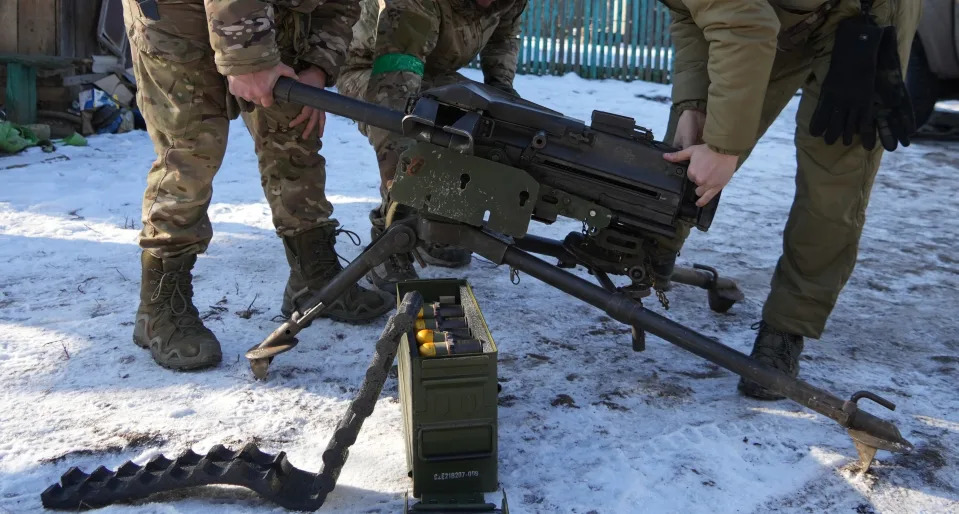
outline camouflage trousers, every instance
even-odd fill
[[[131,0],[123,1],[138,88],[137,103],[145,120],[157,157],[149,172],[143,201],[140,246],[160,258],[204,252],[212,237],[212,227],[207,212],[212,196],[212,182],[222,163],[227,145],[230,118],[228,90],[225,78],[217,72],[208,40],[206,15],[202,4],[190,3],[161,4],[161,21],[144,20]],[[243,119],[254,141],[262,185],[277,233],[283,237],[336,221],[329,219],[334,209],[325,196],[325,160],[319,153],[321,142],[317,139],[301,139],[302,125],[292,129],[288,126],[302,108],[292,104],[276,104],[269,108],[256,107],[253,111],[243,113]]]
[[[814,43],[793,51],[777,53],[762,109],[760,130],[756,137],[757,142],[801,88],[802,94],[796,116],[795,140],[797,167],[795,196],[784,229],[782,251],[771,280],[771,287],[763,309],[762,318],[776,328],[807,337],[819,338],[843,288],[852,274],[857,258],[859,241],[865,222],[867,205],[883,152],[880,144],[870,151],[864,149],[857,139],[849,147],[838,142],[829,146],[822,138],[809,135],[809,122],[817,105],[823,81],[830,64],[834,30],[826,33]],[[905,70],[920,14],[920,3],[912,0],[876,0],[873,9],[879,24],[897,26],[900,59]],[[689,228],[678,240],[659,242],[673,252],[679,251]],[[858,13],[859,1],[851,1],[841,4],[846,16]],[[678,118],[674,113],[671,117],[665,140],[672,140]],[[741,157],[740,166],[747,157]]]

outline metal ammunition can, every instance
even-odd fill
[[[404,421],[403,426],[408,468],[413,482],[413,496],[419,498],[425,493],[428,497],[497,491],[498,486],[497,409],[497,349],[469,284],[466,280],[445,279],[405,281],[397,285],[397,299],[411,291],[419,291],[426,303],[439,301],[440,297],[453,296],[462,307],[474,337],[483,342],[483,353],[420,358],[414,332],[407,334],[402,338],[398,355],[399,389]]]

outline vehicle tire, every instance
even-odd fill
[[[935,109],[935,104],[939,98],[940,80],[929,67],[920,38],[917,36],[914,40],[907,69],[906,84],[914,110],[917,129],[927,123]]]

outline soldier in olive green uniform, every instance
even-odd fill
[[[361,0],[361,16],[353,31],[353,38],[338,85],[338,90],[344,94],[403,111],[409,99],[422,90],[468,80],[457,72],[479,55],[485,83],[514,94],[513,84],[518,58],[521,15],[527,4],[526,0]],[[412,214],[408,209],[393,205],[400,212],[390,212],[389,189],[399,157],[411,141],[386,131],[360,124],[360,131],[368,136],[377,157],[380,172],[382,204],[370,214],[374,238],[391,220]],[[392,291],[394,282],[417,277],[407,256],[396,255],[370,273],[370,281],[385,291]],[[426,262],[440,266],[459,267],[470,263],[470,253],[457,247],[430,245],[416,250]]]
[[[801,89],[795,137],[797,156],[796,194],[783,235],[783,251],[772,278],[752,356],[796,377],[804,337],[819,338],[840,292],[854,268],[869,195],[882,157],[882,147],[874,146],[876,131],[874,124],[855,137],[830,144],[809,129],[821,97],[839,94],[864,96],[867,103],[874,102],[870,91],[838,91],[824,87],[833,57],[857,50],[848,46],[834,46],[841,22],[857,17],[865,3],[855,0],[738,0],[719,2],[703,0],[663,0],[672,10],[671,32],[676,50],[674,61],[673,110],[666,140],[685,150],[667,157],[678,162],[690,159],[689,175],[703,204],[719,192],[789,101]],[[890,55],[902,66],[891,66],[897,73],[904,70],[920,13],[919,0],[876,0],[871,7],[876,24],[895,27],[899,37],[892,36]],[[743,379],[739,388],[745,395],[776,400],[782,396]],[[663,245],[673,259],[683,240]]]
[[[207,209],[211,200],[213,180],[226,150],[229,121],[239,113],[236,96],[256,103],[241,113],[255,144],[263,188],[278,235],[282,238],[291,270],[281,311],[288,316],[294,308],[295,293],[320,287],[341,268],[334,250],[337,222],[330,218],[333,208],[325,196],[325,160],[319,153],[324,118],[321,112],[289,104],[273,105],[271,91],[278,75],[296,77],[320,87],[335,84],[359,10],[354,0],[124,0],[124,12],[138,86],[137,100],[158,156],[148,175],[143,205],[141,301],[135,324],[134,342],[150,350],[155,360],[166,368],[187,369],[214,365],[222,359],[218,340],[203,324],[192,301],[192,267],[213,237]],[[341,321],[360,322],[376,318],[390,308],[389,296],[356,287],[344,294],[325,314]]]

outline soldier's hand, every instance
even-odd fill
[[[302,139],[307,139],[314,128],[317,129],[317,138],[322,138],[324,132],[326,117],[323,111],[310,107],[304,106],[299,115],[288,124],[291,128],[307,122],[302,135]],[[299,75],[299,81],[305,84],[320,88],[325,88],[327,81],[327,75],[320,67],[312,66],[302,71]]]
[[[688,109],[682,112],[677,123],[676,129],[672,145],[680,149],[684,149],[694,145],[703,143],[702,138],[706,120],[706,113],[693,109]]]
[[[247,74],[232,76],[228,76],[229,90],[235,96],[254,103],[263,107],[269,107],[274,104],[273,89],[279,77],[283,76],[298,79],[297,75],[291,67],[281,63],[273,67]]]
[[[686,161],[690,163],[687,169],[687,175],[692,182],[698,186],[695,192],[699,199],[696,204],[700,208],[709,203],[730,181],[736,169],[738,162],[738,156],[719,153],[712,150],[705,144],[697,144],[674,153],[666,153],[663,157],[668,161],[675,163]]]

